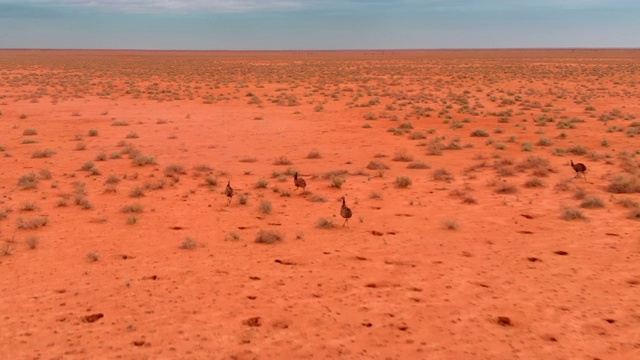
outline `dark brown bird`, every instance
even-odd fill
[[[228,202],[227,205],[228,207],[230,203],[234,194],[234,190],[233,189],[230,185],[230,179],[225,189],[225,194],[228,198]]]
[[[341,199],[342,199],[342,204],[340,212],[341,218],[342,216],[345,220],[345,223],[344,221],[343,226],[347,225],[348,228],[348,221],[352,216],[352,210],[346,206],[345,199],[344,195]]]
[[[586,176],[585,172],[587,169],[585,165],[581,163],[576,163],[575,165],[572,160],[570,162],[571,166],[577,174],[576,173],[576,177],[579,177],[579,175],[581,172],[584,177],[584,178],[586,182]]]
[[[298,188],[302,188],[304,193],[306,190],[306,181],[303,179],[302,178],[298,178],[298,175],[297,171],[294,175],[294,184],[296,188],[296,191]]]

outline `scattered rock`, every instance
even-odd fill
[[[87,315],[82,318],[83,321],[88,323],[92,323],[95,322],[104,317],[105,316],[101,313],[97,313],[95,314]]]
[[[397,329],[403,331],[407,331],[409,327],[407,326],[409,325],[403,324],[400,325],[396,328],[399,328]]]
[[[518,233],[525,234],[533,234],[533,232],[525,230],[521,230],[519,231],[518,232]]]
[[[275,262],[283,265],[296,265],[296,263],[294,262],[289,261],[285,260],[282,260],[276,259]]]
[[[606,233],[606,235],[610,236],[614,236],[618,237],[621,235],[614,233]]]
[[[555,250],[554,254],[561,255],[563,256],[568,255],[568,252],[560,250],[556,251]]]
[[[139,347],[144,345],[145,343],[145,341],[143,340],[135,340],[131,342],[134,346],[138,346]]]
[[[259,327],[262,325],[262,321],[261,317],[252,317],[248,319],[242,321],[242,324],[251,327]]]
[[[173,227],[169,227],[169,229],[174,230],[183,230],[184,228],[180,226],[171,226]]]
[[[278,329],[286,329],[290,327],[290,322],[286,320],[282,319],[281,320],[277,320],[272,323],[272,327]]]
[[[155,280],[157,279],[157,275],[152,275],[150,276],[146,276],[142,277],[142,280]]]
[[[466,257],[470,257],[474,256],[470,253],[466,251],[464,251],[460,254],[462,254],[462,256]]]
[[[533,219],[535,218],[531,215],[525,214],[521,214],[521,216],[526,218],[529,219]]]
[[[119,256],[124,260],[133,259],[136,257],[132,256],[129,255],[124,254]]]
[[[612,324],[616,322],[616,320],[614,319],[608,318],[603,320],[610,324]]]
[[[260,277],[256,276],[249,276],[249,279],[256,281],[261,279]]]
[[[496,320],[496,323],[501,326],[505,327],[509,327],[512,326],[512,323],[509,317],[503,316],[498,316]]]
[[[548,334],[545,334],[541,336],[542,339],[548,341],[552,342],[556,342],[558,341],[556,337],[552,335]]]
[[[257,297],[252,295],[248,295],[247,298],[251,300],[255,300]]]
[[[382,236],[383,234],[383,233],[378,231],[372,230],[371,233],[372,234],[375,236]]]
[[[363,322],[361,325],[365,327],[372,327],[372,323],[370,322]]]
[[[364,261],[370,260],[368,258],[359,256],[355,256],[356,261],[357,260]]]
[[[543,260],[538,259],[540,258],[532,257],[527,257],[527,260],[531,262],[540,262]]]

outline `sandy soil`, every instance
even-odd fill
[[[640,50],[580,50],[312,52],[228,52],[36,51],[0,50],[0,359],[640,359],[640,164],[638,160],[640,127]],[[283,240],[273,243],[256,243],[258,232],[275,231]],[[345,228],[340,212],[342,195],[354,214]],[[587,176],[576,178],[569,160],[587,165]],[[295,171],[307,181],[306,193],[292,185]],[[229,207],[223,190],[229,180],[236,192]]]

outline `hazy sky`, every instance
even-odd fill
[[[122,0],[0,0],[0,48],[167,49],[257,50],[320,49],[400,49],[467,48],[560,47],[640,47],[640,0]]]

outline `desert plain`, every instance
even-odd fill
[[[640,359],[640,50],[524,50],[227,52],[0,50],[0,359]],[[353,215],[345,226],[340,213],[343,195]],[[306,190],[294,187],[295,172],[306,181]],[[229,181],[235,192],[228,206],[224,188]],[[586,173],[575,173],[569,161],[586,165]]]

